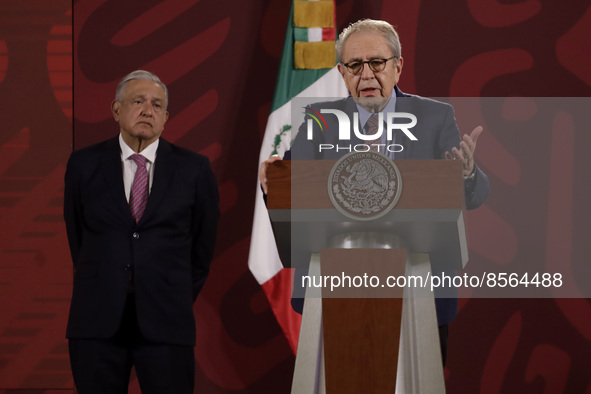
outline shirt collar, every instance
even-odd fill
[[[359,118],[361,129],[365,129],[365,125],[369,118],[373,113],[369,112],[362,107],[356,104],[359,115]],[[385,114],[391,112],[395,112],[396,98],[396,92],[394,88],[391,95],[391,96],[387,104],[381,112]],[[386,120],[386,116],[384,116],[384,121]]]
[[[142,150],[140,154],[146,158],[150,163],[155,163],[156,154],[159,143],[159,139],[158,139],[152,143]],[[119,142],[121,151],[122,159],[124,160],[129,159],[130,156],[137,153],[127,145],[123,139],[123,138],[120,132],[119,137]]]

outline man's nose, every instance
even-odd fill
[[[369,66],[369,64],[364,62],[361,74],[361,77],[364,79],[370,79],[374,77],[374,73]]]
[[[142,110],[142,115],[148,116],[152,116],[153,114],[153,107],[151,103],[147,102],[148,103],[144,103]]]

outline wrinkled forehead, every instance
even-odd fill
[[[391,57],[390,53],[391,51],[383,34],[377,31],[359,31],[351,34],[345,42],[343,48],[343,60],[346,62],[353,59],[360,59],[376,57]]]
[[[161,85],[156,82],[150,80],[136,79],[128,82],[124,88],[123,94],[127,96],[131,95],[135,96],[136,95],[148,96],[165,100],[165,94],[164,90]]]

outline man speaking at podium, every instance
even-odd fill
[[[64,214],[71,253],[75,269],[72,298],[67,330],[71,365],[75,383],[79,394],[95,393],[112,394],[127,393],[131,367],[135,367],[142,393],[193,394],[195,367],[194,351],[196,332],[193,305],[207,277],[213,254],[219,210],[217,182],[206,157],[174,145],[160,138],[167,120],[168,91],[156,75],[139,69],[124,77],[118,85],[111,107],[113,116],[119,125],[119,135],[106,141],[74,152],[69,159],[65,179]]]
[[[321,104],[323,109],[328,108],[350,114],[354,112],[359,112],[359,129],[366,135],[379,134],[378,129],[385,130],[386,126],[379,127],[378,113],[401,112],[400,108],[410,103],[413,112],[423,114],[417,141],[412,141],[409,136],[398,132],[394,136],[395,141],[388,141],[384,132],[373,141],[351,137],[351,141],[346,141],[348,146],[359,144],[369,145],[392,159],[445,159],[460,160],[463,164],[466,207],[471,210],[478,207],[488,198],[489,186],[487,176],[475,165],[474,152],[482,127],[478,126],[472,132],[461,137],[455,121],[453,108],[447,104],[404,93],[397,86],[403,67],[400,42],[396,31],[389,22],[365,19],[352,24],[340,34],[336,46],[338,68],[350,93],[350,98]],[[354,150],[335,149],[339,144],[338,134],[315,132],[310,140],[304,121],[290,151],[286,152],[284,159],[337,159]],[[457,298],[435,298],[442,357],[446,362],[448,324],[457,316]],[[267,191],[266,178],[266,168],[272,161],[279,160],[280,156],[273,156],[261,164],[259,176],[265,195]],[[294,309],[301,313],[304,300],[300,298],[292,298]],[[327,130],[339,130],[333,116],[326,116],[327,121],[333,120],[333,124],[328,125]],[[319,152],[319,146],[326,148]],[[391,145],[393,149],[384,149]]]

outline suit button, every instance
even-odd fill
[[[134,239],[139,239],[140,235],[138,234],[140,233],[134,232],[132,235]]]
[[[125,270],[128,271],[131,269],[131,265],[129,264],[128,263],[125,267]]]

